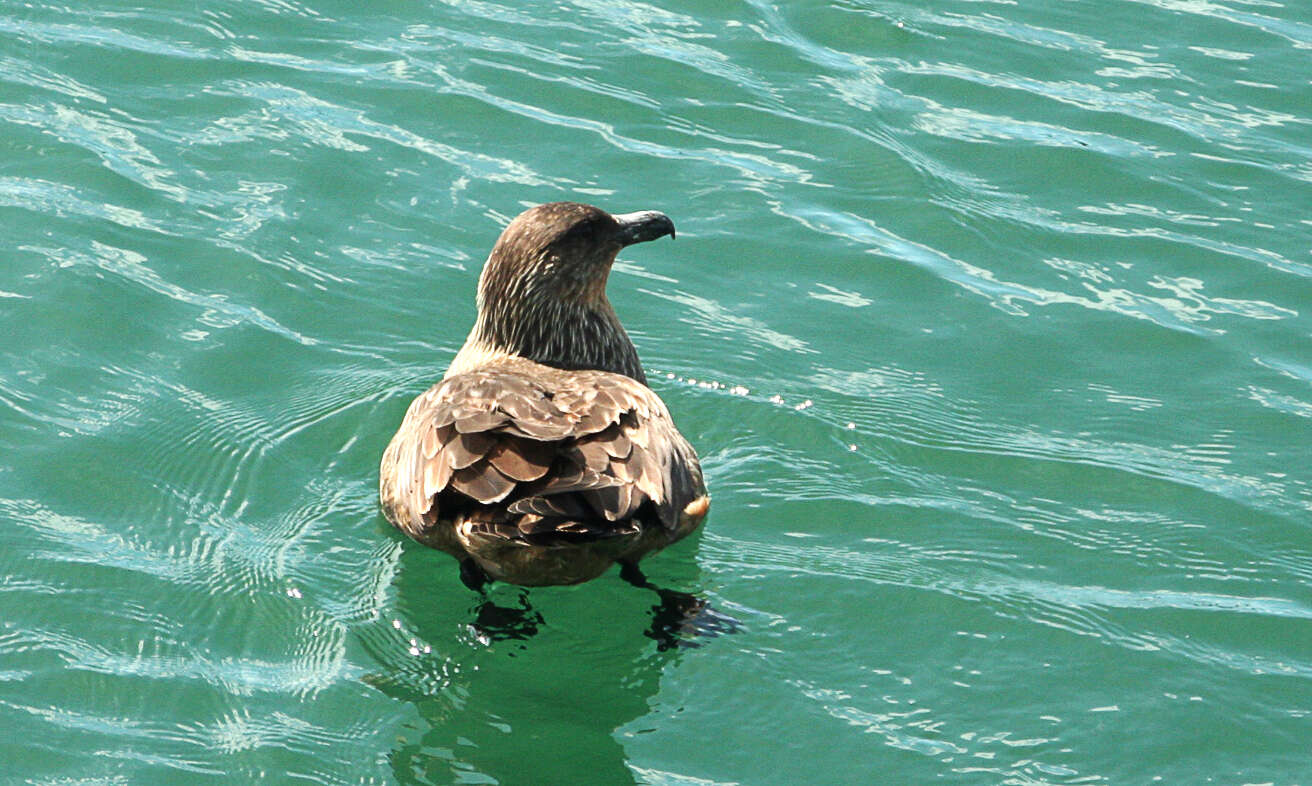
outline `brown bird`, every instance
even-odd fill
[[[534,207],[517,216],[503,231],[484,266],[478,285],[476,323],[442,380],[413,401],[381,461],[379,498],[388,521],[415,540],[453,555],[461,561],[461,578],[476,590],[490,579],[531,586],[573,584],[591,580],[619,561],[629,579],[641,583],[637,561],[695,531],[706,515],[710,504],[696,453],[676,428],[664,403],[648,386],[635,349],[606,296],[605,285],[618,251],[625,246],[676,234],[671,219],[655,210],[614,216],[590,205],[559,201]]]

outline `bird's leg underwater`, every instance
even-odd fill
[[[738,621],[713,609],[708,602],[692,594],[659,587],[651,583],[635,563],[621,562],[620,578],[636,587],[653,591],[659,596],[660,602],[652,607],[652,625],[645,635],[657,641],[659,651],[678,647],[697,647],[694,637],[713,637],[738,631],[742,628]]]
[[[473,558],[467,557],[460,561],[459,575],[462,582],[471,590],[486,595],[486,587],[492,580]]]
[[[487,588],[493,581],[482,568],[471,558],[466,558],[460,562],[460,578],[466,586],[480,594],[482,600],[476,607],[476,620],[469,626],[479,638],[487,642],[515,639],[526,640],[537,633],[539,625],[543,623],[543,617],[531,608],[526,592],[519,593],[519,607],[507,607],[498,605],[488,597]]]

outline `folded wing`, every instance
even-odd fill
[[[428,541],[439,523],[461,517],[477,520],[485,531],[505,537],[533,538],[548,535],[600,538],[634,532],[645,520],[673,530],[685,505],[706,494],[696,454],[675,427],[664,404],[649,388],[626,376],[600,371],[564,371],[517,358],[445,379],[415,400],[383,459],[382,494],[389,520],[415,538]]]

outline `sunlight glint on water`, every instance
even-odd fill
[[[1312,354],[1312,182],[1306,13],[1292,2],[770,3],[350,4],[283,0],[229,6],[8,4],[0,10],[0,513],[0,762],[22,783],[306,782],[311,783],[1308,783],[1312,687]],[[477,271],[502,225],[527,205],[563,198],[671,214],[679,240],[625,250],[608,287],[657,389],[702,455],[715,505],[705,532],[645,564],[653,581],[700,595],[739,629],[665,649],[647,636],[655,598],[610,576],[574,589],[493,588],[491,601],[521,621],[504,636],[487,636],[482,600],[461,586],[453,561],[395,536],[376,510],[377,459],[410,399],[440,375],[469,330]]]

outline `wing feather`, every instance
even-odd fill
[[[510,418],[502,412],[492,411],[477,411],[460,414],[455,418],[455,428],[460,432],[466,434],[492,430],[507,423]]]
[[[544,476],[550,469],[555,453],[551,445],[543,442],[507,436],[497,442],[488,452],[488,459],[502,474],[517,481],[534,481]]]
[[[515,482],[501,474],[488,464],[459,470],[453,474],[450,487],[485,505],[496,503],[506,498],[515,489]]]
[[[429,505],[425,505],[422,512],[427,513],[431,507],[431,502],[440,491],[445,488],[450,481],[454,470],[451,460],[451,453],[443,450],[423,465],[423,498],[429,501]]]
[[[614,423],[599,434],[596,440],[612,458],[622,460],[627,458],[632,448],[632,444],[627,435],[620,427],[619,423]]]
[[[456,434],[455,438],[443,446],[443,450],[449,455],[449,462],[454,469],[463,469],[486,457],[491,450],[498,444],[498,437],[493,433],[484,431],[480,432],[460,432]],[[461,421],[456,422],[457,430]]]
[[[664,404],[650,389],[630,377],[599,371],[567,371],[513,358],[449,377],[415,399],[384,457],[380,491],[388,518],[414,536],[457,517],[463,508],[475,505],[489,525],[482,529],[510,536],[548,532],[629,532],[636,524],[635,516],[649,500],[661,524],[673,531],[685,506],[706,494],[695,452],[677,431]]]

